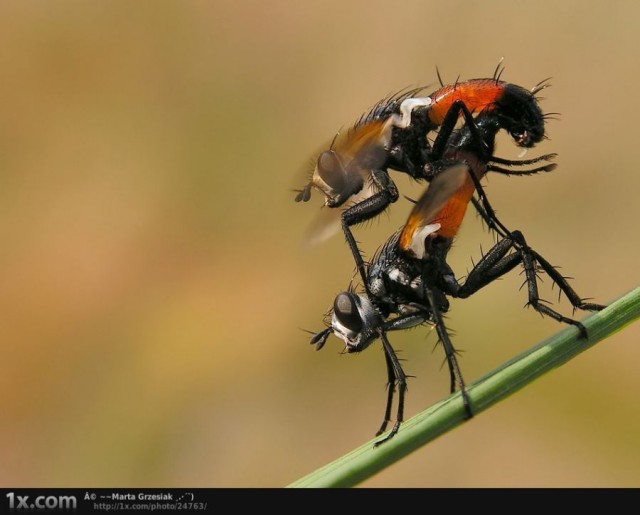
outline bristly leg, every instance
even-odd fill
[[[436,330],[444,349],[450,374],[450,390],[452,394],[457,386],[461,393],[465,413],[467,418],[472,418],[473,414],[465,384],[460,368],[457,361],[456,352],[448,333],[442,316],[436,304],[432,290],[430,288],[424,287],[426,297],[431,306],[432,314]]]
[[[405,395],[407,387],[407,377],[393,348],[388,340],[384,330],[380,330],[379,335],[383,345],[388,369],[389,383],[390,392],[388,396],[387,408],[385,412],[385,420],[376,436],[378,436],[386,429],[387,421],[390,417],[390,412],[393,396],[394,384],[398,386],[398,403],[396,420],[390,432],[383,438],[375,442],[374,447],[377,447],[394,437],[397,433],[403,421],[404,415],[404,409]]]

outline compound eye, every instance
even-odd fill
[[[334,313],[339,322],[348,329],[355,332],[359,332],[363,326],[363,322],[358,309],[355,295],[348,292],[343,292],[336,296],[334,303]]]
[[[342,191],[345,185],[345,170],[336,153],[330,149],[321,153],[317,161],[317,171],[321,179],[334,191]]]

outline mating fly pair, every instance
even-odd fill
[[[399,193],[389,173],[390,169],[405,173],[419,181],[430,181],[436,168],[430,165],[442,160],[461,114],[467,127],[473,127],[473,112],[491,115],[491,123],[508,132],[518,146],[528,148],[541,141],[544,136],[544,116],[538,105],[535,95],[548,84],[544,81],[530,91],[516,85],[499,80],[499,67],[493,78],[469,80],[442,87],[426,97],[417,96],[423,88],[415,89],[386,98],[377,104],[345,133],[336,135],[329,149],[320,153],[309,182],[295,197],[296,202],[309,201],[313,188],[325,196],[324,203],[339,220],[362,280],[366,283],[365,266],[350,226],[372,219],[382,212],[399,198]],[[486,160],[488,170],[506,174],[524,173],[502,168],[552,160],[556,154],[551,154],[527,161],[512,161],[495,157],[475,130],[468,135],[470,145],[477,156]],[[336,225],[329,215],[329,223],[318,224],[313,239],[320,240],[334,233]],[[547,164],[525,173],[554,170],[555,164]],[[428,137],[438,128],[438,134],[431,146]],[[484,219],[491,227],[491,220]]]
[[[498,167],[495,163],[516,167],[550,159],[546,156],[527,161],[506,161],[493,156],[495,137],[499,130],[507,129],[520,146],[532,146],[544,137],[544,117],[538,106],[533,92],[493,79],[480,79],[442,88],[428,98],[397,97],[377,106],[350,131],[352,147],[334,145],[320,156],[309,186],[300,192],[297,200],[308,200],[311,185],[325,193],[327,206],[336,207],[351,198],[354,204],[341,213],[342,224],[363,281],[364,293],[342,292],[335,299],[329,326],[312,337],[311,342],[320,350],[331,333],[343,340],[349,353],[362,351],[377,339],[381,338],[387,366],[389,386],[385,415],[378,436],[385,431],[389,423],[396,385],[398,389],[398,404],[395,424],[389,434],[375,445],[385,442],[396,434],[403,419],[407,377],[387,336],[387,332],[425,324],[433,324],[445,351],[451,379],[451,391],[460,388],[467,418],[473,414],[455,352],[442,317],[449,307],[448,297],[466,298],[521,263],[525,271],[530,304],[538,311],[560,321],[576,325],[585,334],[581,324],[556,312],[541,302],[537,288],[537,267],[543,268],[576,308],[596,311],[603,306],[584,303],[555,268],[528,246],[520,231],[510,231],[498,220],[481,187],[480,180],[489,171],[511,174],[531,174],[552,169],[553,165],[515,171]],[[400,171],[431,182],[414,206],[404,227],[389,238],[367,266],[363,261],[348,226],[375,216],[398,198],[398,193],[388,175],[387,168],[395,168],[397,155],[407,159]],[[461,285],[445,259],[475,191],[479,195],[476,208],[484,219],[502,238],[473,268]],[[385,123],[391,126],[387,142],[363,142],[358,132],[360,125],[375,122],[380,113],[388,114]],[[380,190],[370,196],[359,197],[368,179]],[[433,146],[428,145],[426,134],[437,127],[438,120],[442,126]],[[439,102],[455,94],[459,96],[450,102],[446,114],[438,114]],[[461,112],[466,122],[459,130],[454,127]],[[492,97],[482,95],[488,90],[493,91]],[[478,111],[475,120],[470,111]],[[345,154],[344,148],[356,148]]]

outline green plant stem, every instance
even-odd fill
[[[570,326],[507,362],[469,386],[468,391],[474,414],[478,414],[507,397],[550,370],[561,365],[636,319],[640,317],[640,288],[637,288],[583,321],[589,335],[589,339],[580,339],[576,328]],[[465,422],[461,395],[457,392],[430,407],[402,424],[399,432],[394,438],[374,449],[374,439],[334,461],[289,485],[289,487],[351,487],[370,477],[444,433]]]

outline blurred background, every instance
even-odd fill
[[[504,79],[529,88],[551,76],[552,87],[543,91],[542,109],[562,114],[548,125],[549,139],[528,154],[560,153],[556,172],[528,178],[491,177],[486,189],[503,222],[524,232],[530,244],[564,271],[579,294],[607,304],[640,284],[638,223],[640,179],[636,158],[640,106],[633,91],[640,79],[639,2],[534,2],[336,1],[308,2],[278,1],[44,2],[3,1],[0,5],[0,449],[0,483],[6,486],[68,486],[283,487],[372,438],[384,410],[386,370],[379,344],[359,355],[341,355],[342,344],[332,337],[321,352],[314,351],[304,330],[318,330],[335,294],[346,288],[354,272],[350,255],[341,235],[309,250],[300,245],[307,228],[319,211],[319,198],[307,205],[294,204],[292,189],[302,185],[314,152],[383,97],[407,86],[437,85],[436,65],[445,81],[490,76],[504,56]],[[639,335],[636,323],[471,421],[362,484],[369,487],[638,486],[640,481]],[[523,306],[527,299],[517,272],[467,300],[453,301],[448,320],[469,383],[563,327]],[[447,394],[448,374],[434,334],[419,329],[392,335],[411,378],[406,411],[410,417]],[[462,276],[493,239],[470,211],[451,255],[451,266]],[[376,221],[355,231],[368,256],[404,221],[409,204],[400,201]],[[507,138],[499,139],[498,155],[514,159],[519,152]],[[416,197],[423,188],[395,175],[402,192]],[[556,301],[558,292],[543,288],[544,298]],[[571,307],[563,300],[557,308],[570,315]]]

